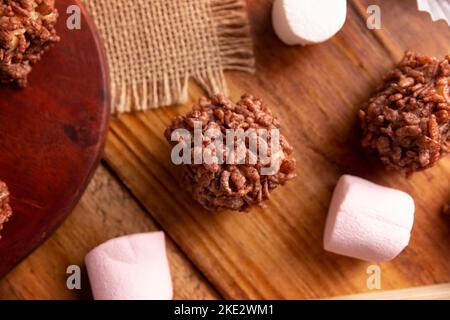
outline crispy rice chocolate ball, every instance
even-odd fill
[[[7,187],[6,184],[0,181],[0,231],[2,230],[4,222],[5,224],[11,216],[12,212],[11,208],[9,204],[9,192]],[[0,238],[1,240],[1,236],[0,234]]]
[[[359,116],[363,131],[363,146],[378,155],[388,169],[394,169],[408,174],[431,167],[443,156],[449,152],[450,98],[450,55],[442,60],[435,58],[407,52],[397,67],[386,76],[384,84],[380,89],[359,112]]]
[[[248,211],[252,205],[262,205],[263,200],[268,199],[271,191],[295,177],[294,173],[296,162],[292,155],[293,150],[285,138],[280,133],[279,140],[279,149],[272,159],[277,159],[274,172],[268,175],[262,174],[262,169],[271,166],[260,159],[259,152],[257,161],[246,161],[242,164],[230,164],[229,160],[221,164],[217,163],[211,164],[183,164],[182,167],[184,184],[195,200],[199,202],[204,208],[214,211],[224,209],[239,211]],[[178,142],[171,141],[172,133],[178,129],[185,129],[191,133],[192,158],[195,153],[193,140],[195,122],[200,122],[202,131],[202,141],[203,146],[211,145],[211,139],[206,137],[205,131],[211,128],[219,130],[225,138],[227,129],[241,129],[247,133],[261,129],[271,130],[281,128],[278,119],[274,117],[269,109],[260,100],[245,94],[238,103],[234,103],[222,95],[218,95],[209,100],[203,97],[188,115],[176,117],[170,127],[166,129],[165,136],[175,146]],[[245,158],[249,153],[250,140],[245,140]],[[268,147],[267,155],[271,155],[271,147]],[[224,155],[226,151],[226,143],[224,143]],[[271,145],[270,141],[269,137],[267,145]]]
[[[56,35],[55,26],[58,14],[54,6],[54,0],[0,0],[0,83],[15,83],[24,88],[27,83],[27,76],[31,71],[32,65],[39,61],[43,53],[55,43],[59,41],[59,37]]]

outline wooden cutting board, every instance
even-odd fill
[[[249,0],[248,4],[257,63],[255,75],[234,72],[227,74],[232,98],[236,101],[243,92],[251,93],[263,99],[281,120],[282,130],[296,150],[295,155],[298,161],[297,179],[274,191],[269,207],[265,210],[257,209],[248,214],[225,213],[212,214],[203,210],[180,189],[176,168],[170,161],[170,148],[163,136],[164,129],[175,115],[186,113],[203,92],[191,86],[189,103],[182,106],[161,109],[136,115],[125,115],[113,121],[106,149],[106,161],[143,206],[224,298],[321,298],[369,291],[366,285],[368,263],[325,252],[322,247],[323,230],[331,195],[337,181],[342,174],[354,174],[410,193],[416,201],[417,211],[410,246],[394,261],[380,264],[382,289],[387,290],[450,282],[450,224],[440,213],[442,205],[450,201],[450,159],[443,159],[436,167],[408,178],[384,170],[376,159],[366,155],[360,147],[360,133],[357,117],[358,108],[371,96],[385,74],[400,60],[405,50],[409,49],[441,58],[450,53],[450,29],[445,22],[432,22],[427,14],[418,12],[415,0],[377,0],[349,1],[347,22],[341,32],[326,43],[305,47],[287,47],[278,40],[273,31],[270,16],[272,0]],[[372,3],[381,7],[381,30],[369,30],[366,26],[367,9]]]
[[[83,9],[82,13],[81,30],[70,30],[66,27],[67,7],[72,4],[81,5],[77,0],[57,0],[57,4],[60,14],[57,29],[62,41],[47,53],[39,64],[35,66],[26,89],[20,89],[4,86],[0,88],[0,179],[8,184],[12,196],[11,203],[14,213],[13,217],[5,226],[0,243],[0,277],[21,259],[29,253],[48,236],[72,210],[82,194],[100,158],[106,136],[109,111],[109,90],[105,60],[98,37],[90,20]]]
[[[438,166],[407,179],[397,174],[387,174],[376,160],[366,155],[360,148],[360,133],[356,118],[360,105],[370,97],[383,74],[393,66],[407,49],[441,57],[450,52],[450,29],[443,21],[433,23],[428,15],[417,11],[415,0],[348,0],[348,20],[341,32],[328,42],[306,48],[285,46],[275,37],[270,20],[271,0],[247,0],[255,48],[257,71],[254,75],[231,71],[227,75],[233,99],[238,99],[243,92],[250,92],[264,99],[283,122],[283,129],[296,149],[296,156],[299,161],[298,179],[275,191],[268,210],[256,210],[248,214],[223,213],[216,215],[204,211],[183,192],[178,182],[177,170],[170,162],[170,149],[162,134],[172,117],[186,112],[203,92],[191,85],[189,102],[184,105],[119,117],[112,121],[105,154],[106,169],[114,171],[109,179],[105,179],[105,170],[101,170],[76,212],[41,249],[0,283],[0,296],[20,298],[80,298],[80,291],[67,291],[65,270],[69,264],[81,264],[88,251],[107,239],[128,233],[148,231],[158,227],[166,232],[176,298],[198,299],[217,296],[206,294],[205,287],[212,288],[219,298],[325,298],[371,291],[366,287],[368,263],[327,253],[322,248],[323,227],[332,191],[340,175],[346,173],[356,174],[380,183],[407,191],[415,198],[417,206],[416,218],[410,245],[395,261],[380,264],[382,290],[428,286],[413,296],[448,297],[446,285],[428,287],[432,284],[450,282],[450,222],[440,215],[441,206],[450,200],[450,158],[443,159]],[[366,8],[374,3],[382,9],[382,30],[373,31],[366,28]],[[183,270],[181,259],[190,260],[197,276]],[[396,297],[410,297],[410,290],[394,293]],[[87,276],[83,271],[84,291],[89,296]],[[132,196],[122,194],[126,187]],[[144,211],[153,218],[145,220]]]

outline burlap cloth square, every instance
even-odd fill
[[[103,38],[110,70],[112,97],[112,113],[139,111],[186,102],[188,94],[188,79],[193,78],[210,94],[228,92],[223,73],[224,70],[240,70],[250,72],[254,71],[253,49],[250,34],[245,0],[84,0],[85,5],[90,12]]]

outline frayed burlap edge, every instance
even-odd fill
[[[155,79],[155,75],[149,75],[150,79],[141,84],[136,81],[129,83],[119,83],[111,78],[111,95],[112,101],[111,114],[117,114],[136,111],[143,111],[160,107],[186,103],[188,98],[188,83],[191,78],[197,82],[209,95],[220,93],[228,94],[228,90],[224,75],[224,70],[237,70],[251,73],[255,72],[255,62],[248,18],[246,0],[210,0],[209,10],[216,30],[217,43],[219,47],[220,59],[220,68],[212,67],[193,74],[186,74],[179,78],[174,79],[165,74],[163,79]]]

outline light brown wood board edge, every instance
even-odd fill
[[[450,300],[450,283],[441,284],[396,290],[384,291],[379,291],[375,292],[352,295],[329,298],[324,300]]]

